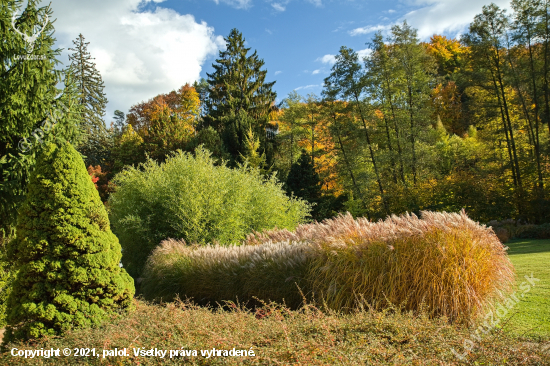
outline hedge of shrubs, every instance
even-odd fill
[[[512,220],[498,221],[494,220],[488,223],[493,229],[500,240],[504,243],[511,239],[550,239],[550,223],[546,223],[539,225],[529,224],[525,224]]]

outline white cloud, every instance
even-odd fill
[[[489,5],[490,1],[479,2],[478,0],[414,0],[411,4],[422,7],[403,16],[401,20],[406,19],[409,24],[418,30],[418,35],[420,39],[427,39],[436,33],[440,34],[444,32],[454,32],[458,33],[466,30],[468,26],[473,20],[474,16],[481,13],[483,4]],[[510,9],[510,0],[492,0],[492,2],[502,8]]]
[[[286,9],[287,8],[283,5],[279,3],[272,3],[271,6],[277,11],[284,12]]]
[[[139,11],[145,0],[123,0],[114,2],[109,0],[96,0],[92,2],[77,2],[69,0],[53,0],[52,7],[54,12],[57,46],[65,48],[59,60],[68,65],[68,48],[73,46],[72,42],[81,32],[89,44],[88,49],[95,61],[105,83],[105,91],[109,102],[106,118],[108,124],[114,110],[119,109],[125,112],[132,105],[151,98],[160,93],[166,93],[178,88],[185,83],[191,83],[199,78],[202,67],[207,57],[215,55],[218,49],[224,47],[223,37],[214,35],[214,29],[204,22],[198,23],[192,15],[182,15],[170,9],[159,7],[151,11]]]
[[[312,72],[312,75],[315,75],[320,73],[322,71],[319,69],[315,70]]]
[[[314,85],[301,86],[294,89],[296,91],[304,89],[308,89],[316,87],[320,87],[320,85],[316,85],[318,84]]]
[[[319,61],[326,64],[332,65],[336,62],[335,57],[335,55],[327,54],[323,56],[316,59],[316,61]]]
[[[365,57],[370,55],[372,52],[372,50],[368,48],[362,50],[356,51],[359,58],[359,60],[361,60]]]
[[[276,76],[277,75],[282,73],[282,71],[275,71],[274,75]]]
[[[385,30],[389,28],[391,26],[385,25],[377,25],[375,26],[370,26],[362,27],[354,29],[349,32],[350,35],[353,36],[375,32],[381,30]]]
[[[322,0],[306,0],[309,2],[313,4],[318,7],[320,7],[324,4],[322,4]]]
[[[392,9],[391,9],[387,11],[389,14],[395,13],[396,11]]]
[[[252,0],[212,0],[217,4],[221,3],[219,2],[225,3],[238,9],[245,9],[251,6]],[[161,1],[152,0],[158,2],[163,1],[165,0],[159,0]]]

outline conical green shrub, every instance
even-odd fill
[[[56,335],[71,327],[78,328],[98,324],[111,312],[131,307],[135,290],[132,278],[119,265],[121,258],[121,248],[117,238],[111,231],[107,213],[87,172],[81,156],[69,143],[58,146],[50,143],[44,147],[30,180],[26,200],[19,210],[16,237],[8,246],[8,258],[14,265],[17,273],[8,302],[7,319],[8,326],[3,342],[19,339],[36,338],[45,335]]]

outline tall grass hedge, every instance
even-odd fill
[[[190,246],[181,241],[165,240],[153,251],[145,271],[142,287],[143,294],[151,300],[173,301],[177,295],[193,297],[194,302],[203,305],[224,301],[245,302],[249,305],[257,305],[256,299],[276,299],[292,308],[298,308],[304,299],[298,289],[308,285],[304,281],[307,277],[307,263],[311,260],[313,252],[309,245],[292,245],[288,242],[268,242],[260,245],[222,246],[218,245]]]
[[[512,287],[514,280],[514,270],[503,246],[492,230],[469,219],[463,211],[459,214],[423,212],[421,219],[414,215],[394,216],[375,223],[363,218],[355,219],[349,214],[318,223],[301,225],[293,232],[286,230],[271,230],[249,235],[244,245],[236,247],[183,248],[177,245],[164,243],[149,258],[143,282],[145,297],[168,299],[175,295],[192,298],[197,301],[251,300],[253,295],[265,301],[285,302],[287,306],[298,307],[302,298],[298,286],[307,298],[314,296],[319,303],[337,311],[349,311],[368,305],[376,309],[384,308],[391,304],[415,311],[423,309],[433,316],[447,316],[451,321],[466,322],[477,317],[505,296]]]
[[[150,159],[138,168],[130,168],[118,174],[114,179],[116,189],[109,200],[111,222],[123,248],[123,265],[134,278],[140,277],[147,258],[155,247],[165,238],[177,238],[189,243],[203,244],[217,242],[226,245],[242,241],[249,233],[277,227],[292,230],[306,218],[311,209],[305,201],[287,197],[274,176],[265,180],[257,170],[243,168],[231,169],[222,164],[217,166],[207,150],[198,148],[194,156],[188,153],[176,152],[163,163],[158,164]]]

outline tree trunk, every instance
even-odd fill
[[[355,101],[359,110],[359,114],[365,131],[365,134],[370,154],[373,167],[379,188],[381,195],[382,201],[387,215],[390,213],[389,207],[386,199],[383,187],[381,181],[379,173],[371,143],[370,135],[369,135],[367,126],[362,110],[359,99],[359,95],[355,94]]]

